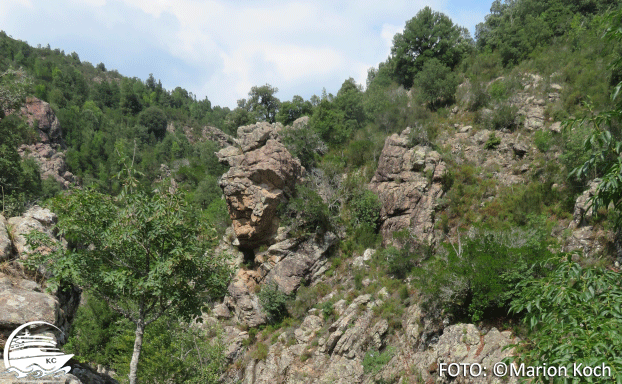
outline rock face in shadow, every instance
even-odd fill
[[[252,249],[272,242],[278,228],[277,207],[293,193],[295,186],[302,174],[303,170],[298,159],[294,158],[282,144],[277,134],[281,128],[281,124],[258,123],[238,128],[237,144],[223,149],[216,153],[221,163],[228,164],[231,168],[221,178],[220,185],[223,190],[235,233],[241,248]]]
[[[413,235],[423,241],[432,242],[434,238],[434,210],[438,201],[444,194],[442,181],[447,169],[439,153],[426,146],[417,145],[413,147],[409,146],[410,128],[406,128],[400,135],[394,134],[387,138],[380,157],[377,170],[369,185],[370,190],[377,194],[382,205],[380,215],[381,225],[380,230],[385,242],[389,242],[393,232],[406,228],[411,228]]]

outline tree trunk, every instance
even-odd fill
[[[145,325],[144,319],[141,318],[136,325],[135,338],[133,353],[130,365],[130,371],[129,376],[130,384],[137,384],[137,369],[141,350],[143,341],[143,337]]]

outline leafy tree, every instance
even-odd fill
[[[420,90],[422,100],[433,108],[449,102],[453,99],[458,83],[458,79],[451,69],[443,64],[437,58],[432,58],[425,62],[421,71],[415,76],[415,83]]]
[[[74,283],[107,303],[110,307],[133,323],[135,328],[134,344],[128,380],[133,384],[137,383],[137,370],[146,328],[163,316],[175,317],[188,321],[201,314],[201,305],[206,298],[221,295],[228,284],[229,271],[223,259],[205,253],[211,237],[210,229],[203,227],[180,193],[171,193],[163,190],[150,194],[136,189],[137,181],[131,168],[127,168],[127,177],[122,193],[114,199],[91,189],[75,190],[57,201],[54,208],[59,214],[58,228],[69,244],[66,250],[60,247],[48,256],[32,257],[32,263],[45,262],[53,276],[52,286],[65,282]],[[42,236],[34,234],[30,241],[43,241]]]
[[[32,80],[22,68],[16,70],[11,67],[0,75],[0,119],[5,116],[5,112],[18,109],[22,105],[25,100],[26,95],[32,83]]]
[[[515,298],[511,304],[512,313],[524,314],[523,320],[530,332],[530,337],[520,358],[529,365],[538,366],[545,364],[568,367],[568,371],[572,372],[573,363],[594,367],[604,364],[612,369],[610,380],[615,379],[618,384],[622,382],[622,361],[620,357],[622,350],[622,335],[620,331],[622,323],[622,281],[619,273],[594,267],[586,268],[569,260],[563,262],[547,277],[539,279],[527,279],[519,283],[516,288]],[[544,381],[541,376],[534,379],[536,383],[560,383],[567,382],[561,377]],[[599,379],[593,382],[604,382],[608,379]]]
[[[363,99],[363,94],[359,86],[355,82],[353,78],[349,78],[343,83],[334,100],[335,106],[342,111],[343,111],[345,124],[349,126],[354,130],[361,128],[365,120],[365,116],[362,99]]]
[[[586,138],[584,145],[584,150],[591,155],[585,163],[573,170],[570,175],[579,178],[586,178],[595,174],[601,177],[596,193],[590,200],[594,212],[597,213],[600,208],[607,208],[611,206],[617,214],[614,219],[614,224],[617,230],[622,228],[622,181],[622,140],[619,132],[612,128],[622,125],[622,102],[619,96],[622,89],[622,80],[615,86],[610,98],[614,105],[613,109],[608,110],[598,113],[594,113],[591,105],[587,103],[589,113],[585,118],[565,121],[566,129],[572,129],[578,126],[586,125],[594,127],[593,133]],[[608,22],[608,27],[604,36],[607,40],[622,43],[622,10],[610,12],[607,18]],[[612,69],[622,70],[622,58],[618,57],[612,64]]]
[[[423,69],[425,62],[432,58],[436,58],[444,65],[452,69],[458,64],[464,54],[470,50],[472,44],[468,31],[464,28],[457,26],[444,14],[436,12],[427,6],[416,14],[417,15],[407,22],[403,33],[396,34],[393,40],[393,45],[389,62],[393,67],[393,73],[396,81],[408,88],[412,86],[416,74]]]
[[[139,116],[139,123],[147,128],[149,133],[153,133],[158,139],[163,139],[166,133],[167,124],[167,120],[165,115],[163,111],[157,107],[152,106],[141,112]]]
[[[255,116],[256,121],[266,121],[270,123],[276,122],[276,116],[280,106],[280,100],[273,95],[278,91],[278,89],[267,84],[259,87],[256,86],[252,87],[249,93],[249,98],[247,104],[248,111]]]
[[[336,145],[344,143],[349,138],[351,131],[350,127],[345,123],[345,116],[343,111],[337,108],[335,104],[331,102],[328,98],[324,98],[315,110],[313,115],[310,120],[309,124],[317,131],[323,141],[332,145]]]
[[[305,101],[301,96],[295,95],[292,99],[292,101],[286,101],[282,102],[278,112],[276,116],[276,121],[280,122],[284,125],[290,125],[297,119],[301,117],[307,115],[307,116],[312,115],[313,107],[310,101]]]

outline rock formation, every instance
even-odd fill
[[[42,180],[52,177],[65,189],[76,181],[73,174],[68,171],[65,161],[65,154],[60,150],[66,146],[62,139],[62,132],[60,124],[49,104],[34,97],[28,97],[24,106],[21,111],[22,115],[26,118],[27,122],[36,129],[39,137],[39,142],[29,145],[25,144],[18,147],[18,152],[22,158],[30,157],[40,166]]]
[[[34,97],[28,97],[21,111],[26,118],[29,125],[33,126],[36,129],[42,143],[55,144],[62,144],[62,132],[60,123],[48,103]]]
[[[400,134],[394,134],[387,138],[378,163],[378,168],[369,185],[370,189],[378,195],[382,205],[380,215],[381,225],[380,230],[386,243],[390,240],[393,232],[406,228],[410,228],[415,236],[422,241],[432,242],[434,238],[434,210],[439,200],[444,194],[442,182],[446,172],[446,166],[439,153],[426,146],[418,145],[411,147],[408,140],[412,129],[407,128]]]
[[[217,152],[218,159],[232,168],[220,178],[220,185],[224,192],[236,236],[242,248],[252,249],[272,242],[278,227],[276,212],[279,204],[285,201],[287,197],[293,193],[295,185],[301,176],[303,170],[298,159],[295,159],[279,141],[278,132],[281,128],[280,124],[259,123],[238,128],[237,145],[229,146]]]
[[[27,322],[37,320],[46,321],[55,325],[67,334],[69,330],[70,323],[80,302],[80,294],[78,290],[72,289],[51,294],[45,291],[45,285],[41,283],[42,275],[37,276],[39,281],[34,281],[35,277],[25,272],[21,263],[32,251],[27,243],[25,235],[34,230],[42,232],[56,241],[54,237],[54,226],[57,216],[48,210],[35,206],[19,217],[13,217],[7,220],[0,216],[0,245],[5,251],[4,260],[0,260],[4,265],[0,272],[0,345],[4,345],[6,337],[17,327]],[[1,239],[8,238],[8,245]],[[9,230],[10,232],[3,233],[3,228]],[[45,252],[45,249],[39,249],[38,252]]]

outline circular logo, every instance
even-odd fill
[[[8,372],[16,373],[18,378],[22,378],[28,376],[33,376],[37,378],[69,372],[71,367],[63,367],[74,355],[65,354],[58,349],[56,339],[53,335],[55,329],[62,333],[60,329],[52,324],[41,321],[34,321],[22,325],[13,331],[6,342],[4,350],[4,365]]]

